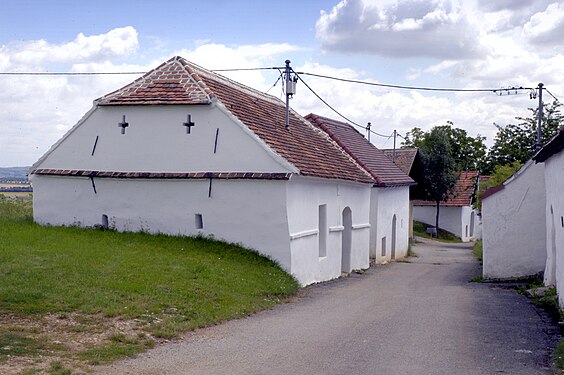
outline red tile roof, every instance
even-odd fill
[[[460,173],[455,186],[454,191],[446,201],[439,204],[442,206],[458,206],[456,207],[469,206],[472,204],[472,198],[475,188],[475,183],[479,173],[476,171],[465,171]],[[412,204],[419,206],[433,206],[436,204],[431,201],[417,200]]]
[[[275,152],[295,166],[303,176],[312,176],[333,179],[350,180],[365,183],[374,183],[372,177],[351,157],[324,133],[305,120],[294,111],[290,111],[290,130],[285,130],[285,104],[277,98],[260,92],[200,67],[180,57],[174,57],[130,84],[97,100],[97,105],[134,105],[207,104],[217,100],[231,113],[269,146]]]
[[[207,104],[211,103],[211,97],[212,93],[208,90],[196,72],[191,72],[186,69],[179,63],[175,63],[175,58],[162,64],[135,81],[120,89],[104,96],[97,100],[97,104],[106,106],[115,105],[183,104]]]
[[[396,165],[380,150],[371,143],[359,132],[350,125],[346,123],[313,114],[309,114],[304,118],[330,135],[332,139],[336,142],[364,168],[369,172],[376,181],[375,186],[394,186],[411,185],[416,183],[408,176]]]
[[[390,158],[405,174],[410,175],[412,167],[416,157],[418,150],[417,148],[396,148],[395,151],[395,159],[394,156],[394,149],[382,149],[386,156]]]

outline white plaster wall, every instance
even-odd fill
[[[409,243],[409,228],[410,216],[409,187],[406,186],[383,188],[377,187],[371,188],[371,197],[370,220],[371,227],[370,242],[370,251],[371,257],[376,259],[377,263],[391,260],[392,235],[392,226],[393,216],[396,215],[396,235],[395,260],[406,256]],[[384,257],[382,254],[382,237],[386,237],[386,247]]]
[[[474,210],[471,206],[464,206],[460,208],[461,233],[460,237],[462,241],[465,242],[471,241],[474,237],[471,236],[472,232],[471,227],[471,215]],[[475,218],[474,223],[475,225],[476,220]]]
[[[369,213],[370,185],[303,177],[293,175],[288,185],[287,212],[291,242],[292,273],[303,285],[335,278],[341,276],[341,237],[343,228],[342,217],[343,210],[348,206],[352,211],[352,221],[353,225],[352,238],[351,269],[363,269],[369,267]],[[327,224],[329,231],[327,238],[327,252],[325,257],[319,257],[319,207],[322,203],[327,205]]]
[[[505,188],[486,198],[482,201],[483,273],[484,278],[512,278],[532,275],[543,271],[545,267],[546,255],[544,170],[543,164],[527,164],[511,179],[505,183]]]
[[[243,127],[217,104],[193,106],[137,106],[97,107],[87,114],[35,167],[42,168],[96,170],[109,171],[202,172],[287,172],[292,167],[272,152],[267,152],[256,136]],[[191,134],[186,134],[186,127],[182,125],[189,113],[195,125],[191,130]],[[117,124],[122,121],[122,115],[126,115],[126,120],[129,124],[123,136]],[[216,152],[214,153],[216,133],[219,128]],[[92,156],[95,141],[96,147]]]
[[[34,218],[38,224],[92,226],[102,223],[102,214],[108,215],[110,225],[121,231],[136,231],[143,230],[153,233],[160,232],[175,235],[212,234],[218,239],[242,244],[278,261],[287,271],[291,271],[290,248],[286,215],[286,181],[242,180],[213,180],[211,198],[208,196],[209,180],[139,180],[95,179],[97,195],[94,193],[90,179],[80,178],[32,175],[34,190]],[[202,214],[204,230],[195,229],[195,214]]]
[[[461,207],[441,206],[439,213],[439,227],[452,233],[462,238],[463,234],[462,219],[463,211]],[[419,206],[415,205],[413,211],[413,216],[414,220],[430,225],[435,226],[436,208],[435,206]]]
[[[564,251],[564,150],[553,156],[545,162],[546,200],[546,248],[547,260],[545,272],[545,284],[550,285],[555,285],[558,291],[560,306],[564,306],[564,256],[562,255]]]

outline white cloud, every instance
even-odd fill
[[[395,130],[404,135],[415,126],[427,130],[436,125],[444,125],[448,120],[453,121],[455,126],[466,129],[470,135],[475,136],[479,134],[488,138],[488,144],[492,141],[496,131],[493,122],[504,124],[513,121],[515,116],[527,114],[526,108],[528,103],[523,96],[518,97],[519,102],[514,101],[515,97],[507,98],[500,98],[491,93],[448,95],[436,93],[423,93],[416,91],[391,89],[380,87],[359,85],[309,76],[302,76],[308,85],[320,96],[347,118],[363,127],[370,121],[372,125],[372,130],[383,135],[391,135]],[[302,115],[306,115],[311,112],[344,121],[339,115],[323,104],[300,82],[298,82],[297,92],[291,102],[292,107]],[[315,63],[307,63],[297,69],[306,72],[314,72],[318,74],[351,79],[358,79],[378,83],[374,79],[350,69],[340,69]],[[391,147],[393,141],[387,138],[373,135],[370,140],[379,147]],[[364,134],[361,128],[356,128]]]
[[[35,161],[89,110],[94,100],[127,84],[136,79],[138,75],[96,75],[92,76],[0,76],[0,100],[2,107],[0,114],[0,166],[29,165]],[[150,63],[142,65],[121,62],[128,59],[134,60],[137,44],[137,31],[131,27],[111,30],[107,33],[90,37],[81,34],[72,42],[55,44],[44,41],[27,41],[9,44],[0,49],[0,67],[2,71],[49,71],[60,70],[74,72],[145,72],[156,67],[174,55],[180,55],[208,69],[221,68],[233,68],[281,65],[280,55],[300,50],[296,45],[271,43],[230,47],[219,44],[203,44],[192,50],[184,50],[153,58]],[[279,71],[270,71],[227,72],[223,74],[255,88],[266,91],[275,81]],[[73,57],[83,47],[81,54]]]
[[[131,81],[133,76],[0,76],[0,100],[3,109],[0,113],[0,147],[2,151],[0,165],[29,165],[35,161],[73,125],[77,122],[90,107],[94,99]],[[90,36],[79,34],[72,42],[56,44],[43,40],[14,42],[0,47],[0,71],[43,72],[58,70],[79,72],[94,71],[144,71],[148,68],[134,65],[115,65],[113,60],[131,55],[138,47],[137,32],[132,26],[112,30],[105,34]]]
[[[531,44],[540,45],[564,45],[564,4],[560,3],[549,4],[545,11],[535,13],[523,27],[523,32],[525,36]]]
[[[179,50],[175,54],[183,57],[190,61],[210,70],[217,69],[271,67],[279,67],[284,65],[283,60],[281,57],[293,52],[303,50],[303,48],[287,43],[268,43],[256,45],[229,46],[215,43],[211,43],[197,46],[194,50]],[[248,71],[218,72],[221,74],[249,86],[262,90],[267,90],[274,82],[279,72],[274,70],[269,75],[262,71]]]
[[[316,35],[323,48],[333,51],[365,53],[393,57],[427,57],[445,59],[453,59],[474,58],[482,54],[477,31],[469,24],[460,6],[455,1],[443,0],[423,1],[419,0],[393,1],[342,0],[328,12],[322,11],[316,25]]]

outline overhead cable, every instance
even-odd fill
[[[559,99],[552,94],[545,86],[544,89],[544,90],[555,99],[555,101],[559,102],[560,103]]]
[[[359,80],[355,80],[336,77],[318,74],[315,73],[301,72],[296,73],[306,75],[322,78],[346,82],[382,87],[401,89],[415,90],[422,91],[431,91],[454,92],[492,92],[497,93],[498,91],[517,90],[529,90],[533,88],[527,87],[514,87],[505,89],[497,88],[480,89],[474,88],[469,89],[451,88],[436,88],[430,87],[408,86],[389,84],[378,83]]]
[[[343,115],[332,106],[325,100],[318,95],[303,79],[299,74],[299,73],[294,72],[298,78],[313,94],[335,113],[348,122],[366,131],[366,127],[363,126],[351,120],[345,116]],[[387,138],[392,136],[380,134],[370,129],[369,131],[373,134],[377,135],[378,136]]]
[[[69,76],[90,75],[135,75],[144,74],[147,72],[0,72],[0,75],[26,76]]]

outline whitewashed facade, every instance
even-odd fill
[[[378,149],[361,134],[349,124],[314,114],[310,114],[304,117],[313,124],[324,131],[352,157],[370,173],[375,181],[370,193],[369,200],[365,201],[370,214],[369,228],[370,236],[369,251],[370,257],[378,263],[382,263],[405,257],[408,251],[409,243],[409,230],[410,212],[409,189],[415,182],[382,151]]]
[[[545,145],[533,158],[538,163],[544,163],[544,174],[546,197],[545,213],[546,221],[545,231],[546,245],[546,264],[544,276],[544,281],[545,285],[551,285],[556,287],[558,293],[560,306],[564,306],[564,193],[564,127],[562,127],[552,140]]]
[[[369,206],[372,178],[324,134],[293,112],[290,132],[277,126],[277,119],[285,113],[282,102],[206,71],[178,57],[164,64],[162,69],[173,69],[198,90],[197,95],[210,98],[208,102],[192,104],[156,104],[153,97],[132,100],[129,94],[138,95],[128,85],[116,94],[125,102],[107,106],[97,101],[88,113],[32,167],[31,178],[34,188],[34,218],[37,223],[48,225],[108,226],[120,231],[144,231],[177,235],[212,235],[216,238],[245,245],[277,261],[303,285],[339,277],[341,273],[369,266],[370,219]],[[316,155],[309,160],[300,154],[309,148],[322,149],[326,158],[342,170],[335,172]],[[250,110],[237,108],[238,102],[223,102],[217,92],[223,87],[229,87],[229,99],[236,93]],[[134,83],[150,90],[154,71]],[[276,142],[276,137],[302,147],[298,152],[283,149],[285,142]],[[260,120],[249,124],[247,117],[255,107]],[[263,122],[268,122],[268,133],[261,133]]]
[[[545,169],[543,164],[536,164],[531,160],[525,164],[522,168],[500,186],[492,189],[490,194],[486,193],[482,199],[483,243],[483,278],[493,279],[516,278],[539,274],[544,271],[547,258],[546,247],[546,232],[545,203],[546,199],[544,177]]]
[[[463,242],[468,242],[478,238],[481,233],[480,222],[477,211],[470,205],[465,206],[440,206],[439,213],[439,227],[460,237]],[[423,206],[414,204],[413,211],[413,220],[434,226],[436,215],[436,207],[428,205]]]
[[[409,211],[410,207],[409,198],[409,186],[399,186],[401,187],[385,188],[374,187],[371,192],[370,211],[370,223],[373,229],[371,233],[370,240],[371,258],[375,258],[378,263],[404,258],[407,254],[409,243]]]

